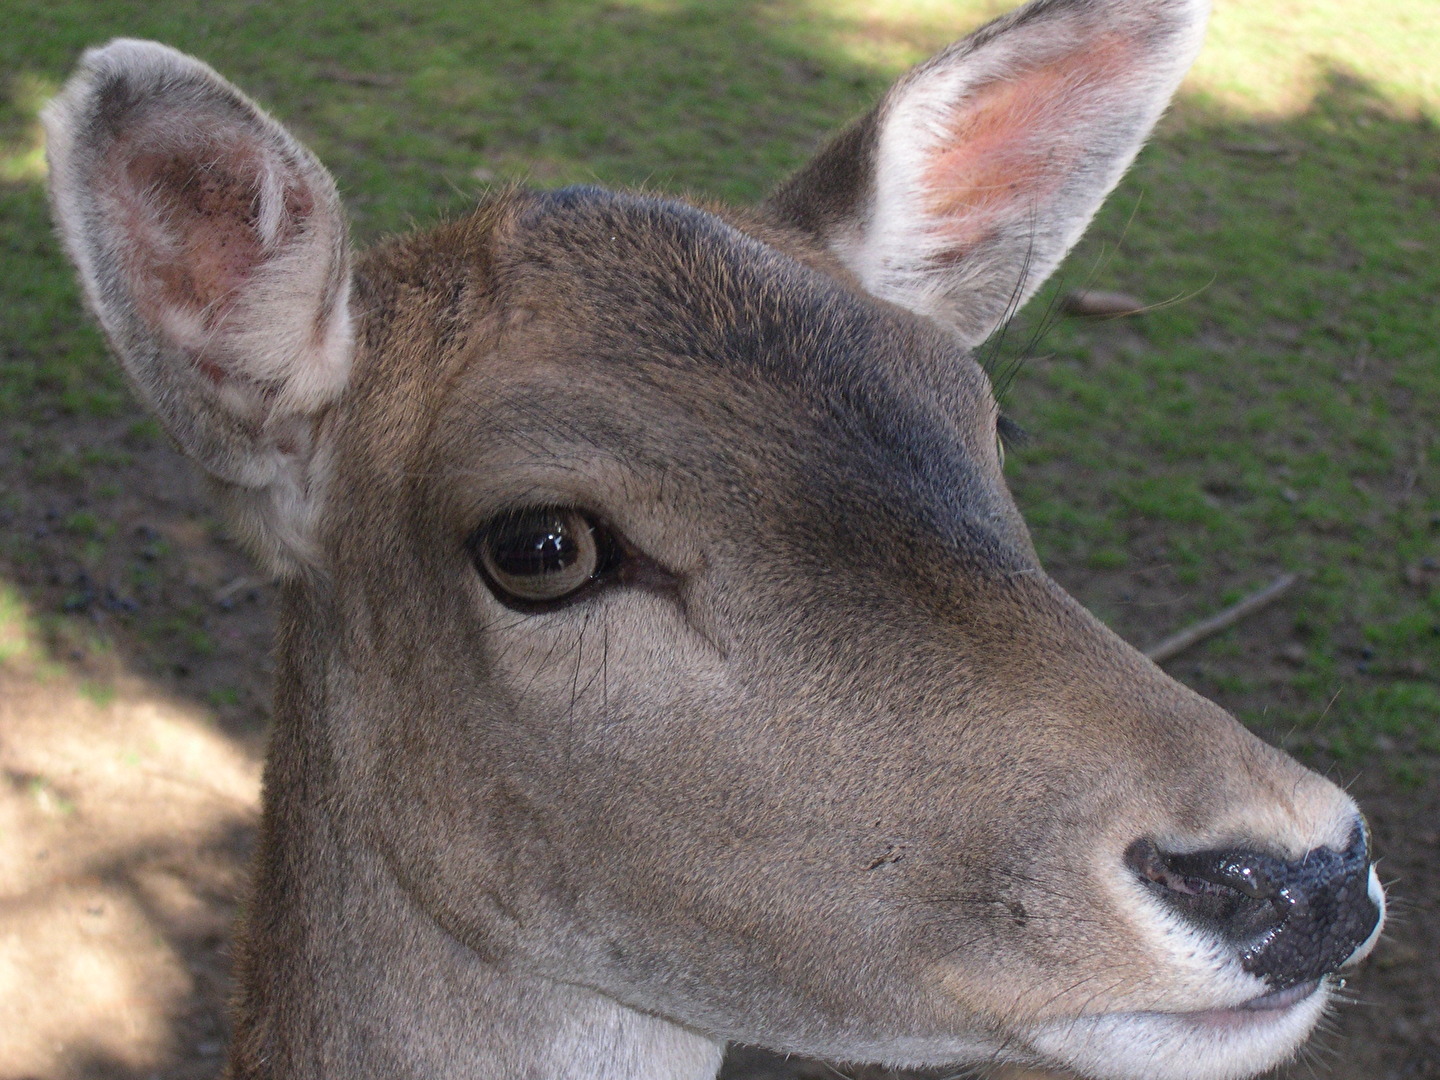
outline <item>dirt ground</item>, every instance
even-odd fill
[[[56,481],[22,490],[1,513],[0,529],[28,533],[45,557],[1,569],[34,613],[63,613],[35,632],[43,640],[0,666],[0,1080],[188,1080],[217,1074],[225,1043],[229,929],[240,905],[257,811],[259,770],[267,711],[272,593],[214,523],[196,481],[171,450],[150,439],[110,466],[110,483]],[[1385,941],[1295,1075],[1340,1080],[1440,1078],[1440,790],[1433,779],[1397,788],[1382,756],[1347,781],[1370,817],[1396,912]],[[736,1052],[726,1067],[729,1080],[889,1075]],[[61,525],[82,510],[117,526],[100,561],[79,562],[79,544]],[[66,430],[60,418],[49,421],[62,444],[124,445],[132,418],[116,418],[113,430]],[[1242,626],[1242,657],[1267,664],[1278,612]],[[1143,599],[1143,580],[1125,584]]]

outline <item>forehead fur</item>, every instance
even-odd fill
[[[937,364],[973,388],[975,377],[959,376],[965,352],[947,331],[863,293],[837,264],[819,255],[796,232],[670,200],[584,187],[533,196],[516,221],[515,239],[502,256],[502,265],[516,277],[518,303],[539,303],[560,298],[579,306],[594,342],[626,358],[733,371],[790,382],[836,384],[853,387],[914,383]]]
[[[500,305],[588,335],[591,351],[576,363],[632,364],[662,363],[671,368],[743,372],[788,383],[840,385],[855,390],[882,387],[962,405],[989,401],[986,379],[950,330],[868,295],[838,262],[798,231],[755,213],[590,187],[574,187],[552,192],[509,191],[489,200],[460,221],[386,245],[363,258],[359,278],[370,300],[362,310],[373,325],[393,321],[397,307],[424,308],[432,321],[459,317],[485,328],[483,307]],[[385,346],[401,344],[392,331]]]
[[[835,529],[857,530],[856,545],[895,547],[877,533],[926,534],[946,545],[995,556],[996,531],[1010,538],[1002,546],[1028,558],[1013,509],[989,463],[993,454],[993,401],[984,375],[948,330],[859,292],[802,241],[764,221],[722,215],[681,202],[581,187],[551,193],[512,193],[436,234],[421,256],[406,243],[381,255],[364,276],[383,283],[361,289],[361,311],[381,313],[386,327],[409,323],[403,334],[369,335],[361,367],[415,382],[405,401],[423,406],[439,422],[418,422],[411,431],[443,433],[443,446],[424,439],[365,466],[366,481],[409,460],[412,474],[468,477],[464,485],[499,492],[500,472],[523,490],[548,462],[593,474],[601,457],[626,476],[626,501],[650,473],[664,473],[667,501],[704,502],[711,518],[724,500],[740,500],[726,520],[755,519],[755,526],[793,533],[800,549],[818,527],[829,534],[825,550],[834,550]],[[378,454],[380,441],[370,429],[356,439]],[[764,506],[773,503],[776,520],[763,527]],[[504,309],[504,319],[485,318],[486,309]],[[583,489],[570,496],[580,503],[594,494]]]

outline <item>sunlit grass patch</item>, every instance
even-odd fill
[[[46,174],[43,132],[38,120],[40,108],[58,91],[59,83],[54,79],[23,70],[10,76],[5,92],[5,105],[0,117],[0,182],[41,182]]]
[[[1270,119],[1303,112],[1330,70],[1343,69],[1368,82],[1396,108],[1440,117],[1440,81],[1434,60],[1440,39],[1440,15],[1431,0],[1307,0],[1303,3],[1257,3],[1244,0],[1217,0],[1205,48],[1187,83],[1195,91],[1203,94],[1212,104]]]
[[[10,583],[0,580],[0,663],[24,659],[34,655],[37,648],[36,626],[28,605],[19,591]]]

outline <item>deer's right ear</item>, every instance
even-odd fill
[[[767,203],[774,214],[823,241],[873,294],[953,326],[967,345],[977,344],[1042,283],[1069,250],[1148,136],[1200,47],[1209,0],[1035,0],[986,26],[900,78],[880,103],[777,191]]]
[[[64,89],[45,111],[52,202],[59,227],[91,306],[135,386],[173,438],[219,485],[244,537],[260,559],[279,572],[310,560],[319,419],[348,384],[352,350],[349,253],[345,223],[332,179],[318,161],[279,125],[207,66],[168,47],[143,41],[119,40],[86,53]]]

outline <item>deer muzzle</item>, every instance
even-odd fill
[[[1168,853],[1149,840],[1136,841],[1127,852],[1126,862],[1169,909],[1233,946],[1239,953],[1244,971],[1263,979],[1275,991],[1285,991],[1331,975],[1361,959],[1372,946],[1382,920],[1384,897],[1369,857],[1368,839],[1363,826],[1357,824],[1344,851],[1321,846],[1290,862],[1259,851],[1239,849]]]

